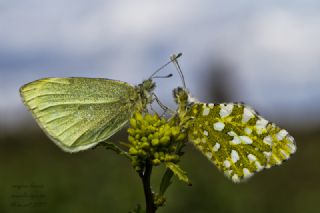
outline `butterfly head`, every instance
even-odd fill
[[[192,97],[191,97],[189,92],[186,88],[182,87],[178,87],[173,90],[173,94],[176,104],[177,102],[178,107],[177,111],[180,116],[183,117],[183,116],[187,111],[194,103],[194,101]]]
[[[197,102],[199,101],[192,97],[187,88],[183,87],[178,87],[173,90],[173,94],[175,101],[178,105],[192,105]]]
[[[152,81],[152,79],[149,79],[145,80],[140,84],[136,87],[136,91],[137,91],[141,99],[143,109],[147,104],[148,104],[152,102],[152,98],[153,90],[154,90],[156,86],[155,82]]]
[[[189,91],[188,93],[187,89],[180,87],[178,87],[173,90],[173,94],[175,102],[180,106],[181,105],[186,105],[188,103]]]
[[[155,89],[156,86],[155,81],[154,83],[152,79],[146,79],[148,80],[144,80],[140,85],[139,83],[139,86],[141,90],[142,91],[146,91],[150,93],[151,92]]]

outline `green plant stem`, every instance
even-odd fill
[[[141,179],[142,179],[144,191],[146,204],[146,213],[154,213],[156,212],[156,208],[154,204],[154,199],[153,194],[151,188],[151,184],[150,182],[152,170],[152,166],[147,160],[144,172],[141,174],[140,175]]]

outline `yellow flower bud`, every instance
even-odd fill
[[[157,132],[155,132],[153,138],[158,139],[159,137],[159,133]]]
[[[138,134],[136,134],[135,137],[135,139],[139,140],[140,139],[140,135]]]
[[[153,134],[149,134],[148,136],[148,140],[151,141],[152,141],[153,137]]]
[[[160,139],[160,143],[163,145],[167,145],[168,143],[169,141],[170,143],[170,137],[166,136],[165,136]]]
[[[128,128],[127,132],[131,135],[135,134],[135,130],[132,128]]]
[[[143,121],[143,117],[142,117],[141,113],[136,113],[135,116],[136,120],[141,121]]]
[[[179,141],[184,140],[186,138],[186,134],[184,133],[180,133],[177,138],[176,140]]]
[[[155,146],[159,145],[159,139],[155,138],[157,139],[152,139],[151,143],[152,143],[153,146]]]
[[[128,138],[128,140],[129,142],[134,143],[135,140],[133,136],[130,135]]]
[[[150,147],[149,143],[145,142],[143,142],[141,146],[141,148],[146,149],[148,149]]]
[[[152,162],[153,165],[158,165],[162,162],[158,159],[153,159]]]
[[[152,116],[150,114],[146,114],[145,119],[148,123],[152,122]]]
[[[129,150],[129,153],[132,155],[137,155],[138,153],[138,151],[133,147],[132,146]]]
[[[131,117],[130,122],[131,127],[136,128],[137,126],[136,120],[133,118],[132,119]]]
[[[177,136],[180,132],[180,129],[177,127],[173,127],[172,130],[172,134],[173,136]]]

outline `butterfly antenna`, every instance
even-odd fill
[[[179,64],[177,59],[180,57],[178,53],[178,55],[173,54],[170,58],[171,60],[174,64],[176,68],[176,69],[178,72],[184,88],[186,88],[186,84],[184,78],[184,76]]]
[[[156,74],[165,67],[176,60],[178,58],[182,56],[182,53],[178,53],[177,55],[174,55],[170,57],[170,61],[169,61],[165,64],[163,65],[154,72],[149,78],[149,79],[153,78],[155,74]]]
[[[152,78],[169,78],[173,76],[173,74],[169,74],[165,76],[155,76]]]

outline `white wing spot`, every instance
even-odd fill
[[[274,155],[272,155],[272,157],[278,166],[279,165],[281,164],[281,160],[279,158]]]
[[[213,148],[212,150],[215,152],[217,152],[220,148],[220,144],[218,143],[216,143]]]
[[[222,131],[224,129],[225,125],[225,124],[221,122],[217,122],[215,123],[214,124],[214,130],[218,131]]]
[[[211,152],[207,152],[206,155],[210,160],[212,157],[212,153]]]
[[[228,177],[230,177],[233,171],[234,170],[227,170],[226,172],[225,170],[225,175]]]
[[[288,135],[287,140],[293,143],[295,143],[294,140],[294,138],[290,135]]]
[[[272,138],[270,137],[272,136],[267,135],[269,136],[264,137],[263,142],[268,145],[271,146],[272,146],[273,142]]]
[[[233,104],[229,104],[225,105],[224,104],[220,104],[221,109],[220,110],[219,115],[220,113],[221,118],[223,118],[231,114],[233,109]]]
[[[239,137],[234,131],[230,131],[229,133],[228,131],[228,135],[233,136],[232,142],[231,140],[230,142],[231,144],[236,145],[241,143],[241,141]]]
[[[192,97],[189,93],[188,96],[188,103],[195,103],[199,102],[196,98]]]
[[[226,159],[223,163],[226,168],[229,168],[231,165],[231,163],[227,160]]]
[[[257,159],[255,155],[251,154],[250,154],[247,156],[250,162],[256,161]]]
[[[197,144],[198,145],[201,141],[201,139],[199,138],[195,138],[197,139],[194,139],[195,144]]]
[[[263,153],[267,159],[270,159],[272,153],[270,152],[263,152]]]
[[[281,149],[280,148],[280,152],[286,160],[287,159],[289,158],[289,157],[288,153]]]
[[[240,180],[237,174],[235,174],[232,176],[232,180],[237,183],[237,182],[241,181]]]
[[[267,124],[268,124],[268,121],[261,117],[260,118],[260,119],[256,121],[256,126],[255,124],[256,130],[256,132],[259,134],[261,134],[264,129],[265,129]]]
[[[279,141],[282,140],[286,135],[287,137],[288,132],[285,130],[283,129],[279,131],[276,136]]]
[[[259,135],[263,134],[262,133],[262,129],[256,129],[256,133]]]
[[[263,168],[260,163],[261,162],[255,161],[255,165],[257,169],[257,171],[261,171]]]
[[[240,159],[237,151],[233,150],[231,152],[231,158],[234,163],[235,163]]]
[[[252,129],[248,127],[244,127],[246,128],[244,130],[246,134],[250,135],[252,133]]]
[[[247,178],[253,175],[252,174],[249,170],[250,169],[244,168],[243,169],[243,174],[245,178]]]
[[[203,111],[202,115],[205,116],[207,116],[209,114],[210,110],[210,108],[205,107],[203,110]]]
[[[242,122],[245,123],[249,121],[250,119],[254,117],[254,113],[250,108],[246,107],[244,107]]]
[[[202,133],[206,136],[208,136],[208,133],[209,132],[205,131]]]
[[[287,147],[289,148],[291,154],[295,153],[296,149],[296,147],[294,143],[290,141],[287,143]]]
[[[252,144],[253,140],[252,142],[252,139],[247,136],[239,136],[241,141],[245,144]]]

